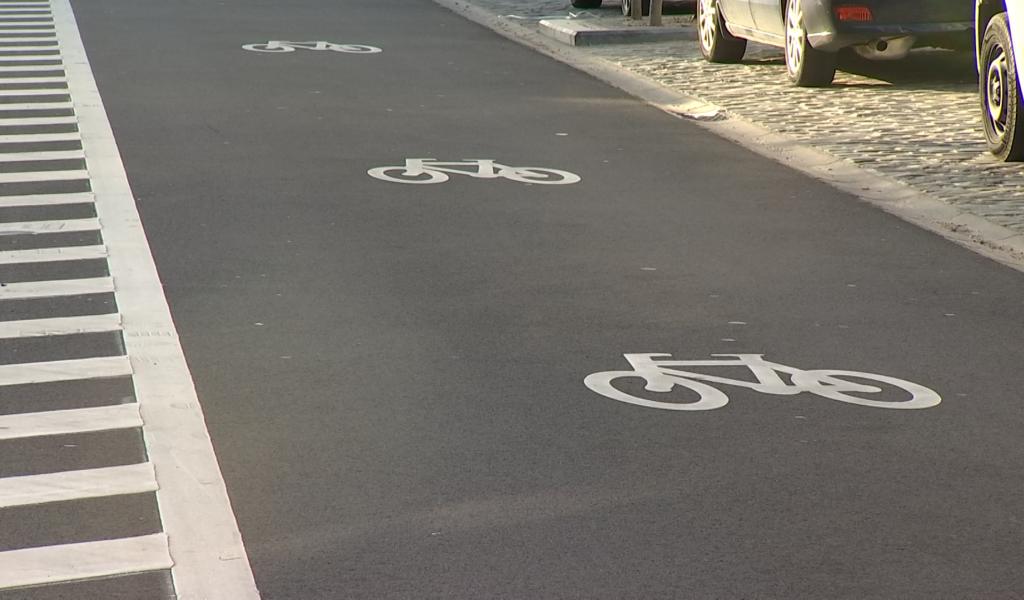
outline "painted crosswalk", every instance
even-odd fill
[[[259,598],[189,374],[68,0],[0,0],[0,542],[0,591],[59,585],[72,598],[76,582],[165,572],[179,599],[240,600]],[[57,523],[42,517],[33,526],[48,543],[3,539],[5,524],[55,507],[109,506],[99,523]],[[158,519],[139,513],[158,510]]]

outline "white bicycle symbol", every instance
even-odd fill
[[[761,354],[713,354],[712,357],[728,357],[733,360],[661,360],[670,354],[624,354],[625,359],[632,365],[633,371],[610,371],[591,374],[583,382],[592,391],[612,399],[645,407],[672,410],[709,410],[719,408],[727,404],[729,400],[726,394],[705,382],[741,387],[772,395],[793,395],[809,392],[828,399],[877,408],[902,409],[921,409],[937,406],[942,400],[935,391],[918,384],[888,376],[853,371],[835,370],[804,370],[764,360]],[[613,381],[623,378],[639,378],[646,382],[645,391],[667,393],[675,386],[686,388],[698,394],[698,399],[691,402],[666,402],[636,397],[613,387]],[[756,378],[757,382],[732,379],[683,370],[677,367],[738,367],[748,367]],[[884,389],[873,384],[884,384],[905,392],[910,398],[894,401],[865,398],[852,394],[878,394]],[[848,378],[864,380],[872,384],[849,382]],[[792,383],[786,383],[779,373],[789,375]]]
[[[389,166],[372,168],[366,172],[374,178],[390,182],[416,184],[428,184],[441,183],[449,180],[449,174],[465,175],[476,178],[487,179],[503,178],[523,183],[554,185],[574,184],[582,180],[579,176],[570,172],[560,170],[535,167],[514,167],[500,164],[490,159],[465,159],[460,162],[441,162],[431,158],[408,158],[404,166]]]
[[[271,40],[266,43],[247,44],[242,46],[243,49],[258,52],[280,53],[293,52],[297,49],[320,51],[330,51],[347,53],[368,54],[379,53],[383,50],[373,46],[353,44],[339,44],[323,41],[295,42]]]

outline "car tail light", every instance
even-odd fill
[[[836,18],[842,22],[869,22],[873,20],[873,15],[870,8],[866,6],[854,5],[843,5],[835,8]]]

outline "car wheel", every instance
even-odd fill
[[[809,43],[803,17],[801,0],[787,0],[785,50],[787,71],[791,82],[798,86],[807,87],[820,87],[829,85],[834,78],[837,59],[836,54],[817,50]]]
[[[630,16],[631,12],[632,0],[621,0],[622,13],[626,16]],[[650,14],[650,6],[651,0],[642,0],[641,5],[641,9],[642,15],[646,16]]]
[[[718,0],[698,0],[696,10],[696,17],[699,33],[699,44],[701,52],[705,59],[714,63],[735,63],[741,60],[745,52],[747,40],[732,36],[727,30],[720,12]]]
[[[582,8],[586,9],[595,8],[600,8],[602,0],[571,0],[571,5],[576,8]]]
[[[981,45],[979,82],[983,124],[989,150],[1002,161],[1021,161],[1024,157],[1024,122],[1021,118],[1021,103],[1020,92],[1006,13],[1001,13],[992,18],[985,31]]]

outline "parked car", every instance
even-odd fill
[[[1024,161],[1024,110],[1017,67],[1024,59],[1024,3],[1020,0],[977,0],[976,8],[977,56],[979,75],[979,91],[983,126],[989,150],[1000,159],[1006,161]]]
[[[834,78],[838,51],[850,47],[863,57],[878,60],[903,58],[913,46],[958,47],[969,48],[974,21],[973,8],[969,0],[697,0],[698,39],[702,53],[708,61],[722,63],[739,62],[744,56],[747,39],[784,48],[788,77],[797,86],[828,86]]]

